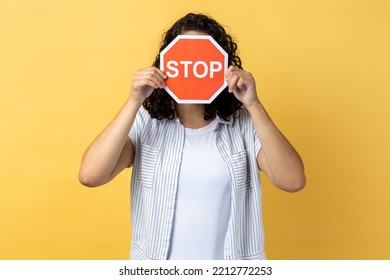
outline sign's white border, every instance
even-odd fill
[[[223,54],[224,58],[224,72],[226,73],[228,66],[228,55],[224,49],[209,35],[178,35],[160,54],[160,69],[164,72],[164,56],[166,52],[170,49],[180,40],[184,40],[188,39],[193,40],[201,39],[202,40],[207,39]],[[188,100],[189,99],[183,100],[179,99],[166,85],[164,88],[172,97],[177,103],[182,104],[210,104],[223,90],[227,85],[227,83],[224,79],[223,85],[207,100],[192,100],[194,99]]]

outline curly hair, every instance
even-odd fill
[[[233,65],[242,69],[241,60],[237,53],[237,45],[229,34],[227,34],[223,26],[213,19],[203,14],[197,14],[189,13],[179,20],[167,31],[163,34],[163,38],[160,47],[159,52],[155,59],[153,66],[160,67],[160,54],[177,36],[189,31],[197,31],[204,32],[212,37],[228,54],[228,66]],[[227,121],[240,110],[242,103],[231,93],[226,88],[209,104],[205,104],[205,110],[204,119],[209,120],[215,118],[217,114],[221,118]],[[158,88],[154,90],[150,96],[142,104],[152,117],[160,120],[167,119],[174,119],[178,112],[175,110],[173,98],[163,89]]]

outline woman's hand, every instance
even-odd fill
[[[166,73],[155,67],[141,69],[134,74],[131,92],[129,99],[113,120],[97,137],[85,151],[81,164],[79,174],[79,179],[81,183],[87,186],[92,187],[103,185],[111,180],[124,169],[134,162],[135,152],[133,145],[128,136],[128,134],[134,122],[137,113],[144,100],[157,88],[163,88],[165,84]]]
[[[257,160],[259,167],[268,177],[274,185],[286,191],[291,192],[299,191],[303,188],[306,182],[303,163],[299,155],[288,141],[275,125],[270,118],[259,100],[257,96],[255,81],[251,73],[245,71],[234,66],[230,66],[226,74],[226,80],[228,84],[228,90],[234,94],[236,98],[244,104],[251,116],[255,130],[260,140],[262,147],[258,155]]]
[[[227,71],[225,76],[228,86],[228,91],[233,93],[238,100],[244,104],[247,108],[256,103],[259,103],[259,100],[257,96],[256,86],[255,81],[251,73],[239,68],[235,66],[230,66]]]
[[[165,80],[167,77],[165,73],[161,70],[156,67],[152,67],[148,68],[144,68],[137,71],[133,76],[132,87],[130,99],[141,105],[147,97],[152,93],[154,89],[161,88],[165,87]]]

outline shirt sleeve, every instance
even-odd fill
[[[261,149],[261,145],[262,146],[259,138],[254,128],[253,129],[253,134],[255,147],[255,151],[256,157],[257,157]]]
[[[128,134],[128,136],[132,143],[134,147],[136,147],[138,142],[137,140],[138,130],[139,125],[136,125],[139,123],[137,122],[138,112],[135,120]]]
[[[257,157],[262,147],[259,136],[258,136],[254,127],[252,119],[249,113],[246,108],[242,108],[241,115],[242,113],[242,125],[247,136],[248,137],[250,137],[250,141],[253,141],[253,145],[256,158]]]
[[[142,106],[137,113],[133,124],[128,134],[128,136],[132,143],[135,149],[137,147],[140,142],[141,137],[142,127],[144,127],[145,123],[149,116],[149,114]]]

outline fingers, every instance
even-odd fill
[[[236,90],[242,90],[246,83],[249,83],[252,77],[250,73],[243,70],[235,66],[230,66],[227,71],[225,77],[226,80],[228,85],[228,90],[229,92],[233,92]]]
[[[165,85],[165,80],[167,77],[165,73],[159,69],[155,67],[150,67],[152,68],[145,68],[141,69],[134,74],[133,79],[133,86],[136,87],[149,86],[153,88],[163,88]]]
[[[227,80],[228,86],[228,90],[229,92],[233,92],[235,90],[237,82],[238,82],[239,78],[236,74],[232,74],[231,76],[230,74]]]
[[[229,92],[233,93],[236,98],[246,106],[250,106],[254,102],[258,102],[258,100],[256,88],[255,81],[251,73],[244,70],[236,66],[230,66],[227,71],[225,77],[227,84]]]
[[[241,90],[244,86],[244,82],[243,78],[239,78],[239,79],[236,85],[237,85],[237,87]]]
[[[165,84],[165,79],[168,77],[165,73],[156,67],[152,67],[148,68],[144,68],[139,70],[133,75],[132,86],[132,90],[130,95],[131,99],[136,101],[137,103],[141,103],[152,93],[154,89],[160,88],[164,88]]]

